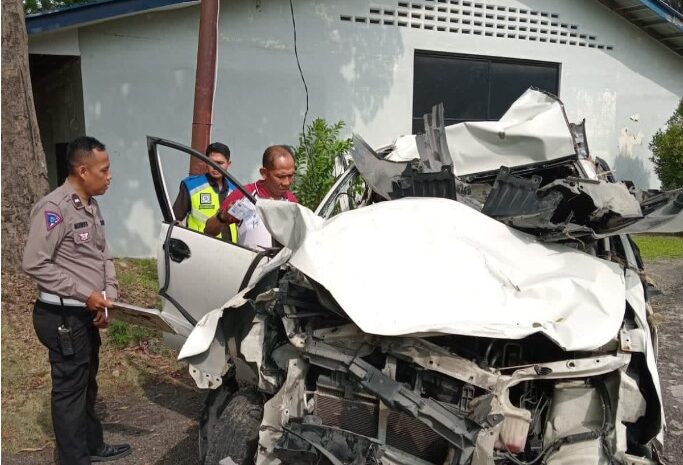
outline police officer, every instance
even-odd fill
[[[104,442],[101,424],[95,413],[100,340],[99,329],[109,325],[104,311],[117,297],[118,289],[113,260],[106,243],[104,232],[104,222],[94,196],[105,194],[111,180],[110,161],[104,145],[92,137],[81,137],[70,143],[67,149],[68,177],[64,184],[40,200],[31,211],[30,229],[23,257],[23,269],[38,284],[39,296],[35,303],[33,315],[34,328],[41,343],[47,347],[51,366],[52,389],[51,398],[52,418],[59,461],[63,465],[88,465],[94,462],[114,460],[130,454],[130,445],[109,445]]]
[[[228,194],[234,190],[234,186],[217,171],[209,165],[207,174],[189,176],[181,182],[179,193],[172,208],[177,221],[182,221],[187,218],[187,228],[204,233],[207,219],[213,216],[218,210],[221,204]],[[206,156],[226,171],[231,164],[230,157],[230,150],[224,143],[214,142],[207,147]],[[237,242],[237,229],[235,225],[224,225],[217,234],[211,234],[228,241]]]

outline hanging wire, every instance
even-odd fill
[[[304,116],[302,124],[302,134],[305,133],[305,129],[307,116],[309,109],[309,94],[307,84],[302,70],[298,53],[297,42],[297,34],[295,18],[292,0],[289,0],[290,9],[293,27],[294,49],[296,59],[299,72],[304,86],[306,97],[306,107]]]

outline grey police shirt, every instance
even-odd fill
[[[118,287],[113,260],[106,243],[103,220],[96,200],[92,198],[89,205],[85,205],[76,193],[67,179],[64,184],[37,202],[30,213],[30,229],[24,251],[22,266],[25,272],[35,280],[40,290],[85,302],[91,293],[105,291],[108,299],[113,300],[118,297]]]

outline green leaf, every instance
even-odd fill
[[[677,109],[668,121],[665,129],[657,131],[649,145],[652,155],[650,159],[654,165],[655,171],[661,181],[663,190],[671,190],[683,187],[683,99],[681,99]]]
[[[347,153],[353,147],[351,138],[341,139],[339,135],[344,126],[343,120],[330,126],[324,119],[317,118],[308,125],[304,133],[300,134],[298,146],[295,150],[297,161],[297,173],[293,187],[293,191],[301,204],[311,209],[315,209],[332,186],[334,182],[334,167],[336,157]]]

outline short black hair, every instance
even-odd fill
[[[83,164],[84,160],[93,156],[93,150],[104,151],[106,148],[104,144],[92,137],[84,136],[75,139],[67,145],[66,158],[69,173],[75,173],[76,168],[82,164]]]
[[[205,154],[207,157],[212,153],[217,152],[215,153],[220,153],[225,156],[228,161],[230,160],[230,150],[228,146],[220,142],[215,142],[210,144],[209,144],[206,150]]]
[[[262,167],[269,169],[273,169],[276,158],[290,156],[295,162],[296,160],[293,149],[289,146],[285,145],[274,145],[266,148],[263,154],[262,161]]]

